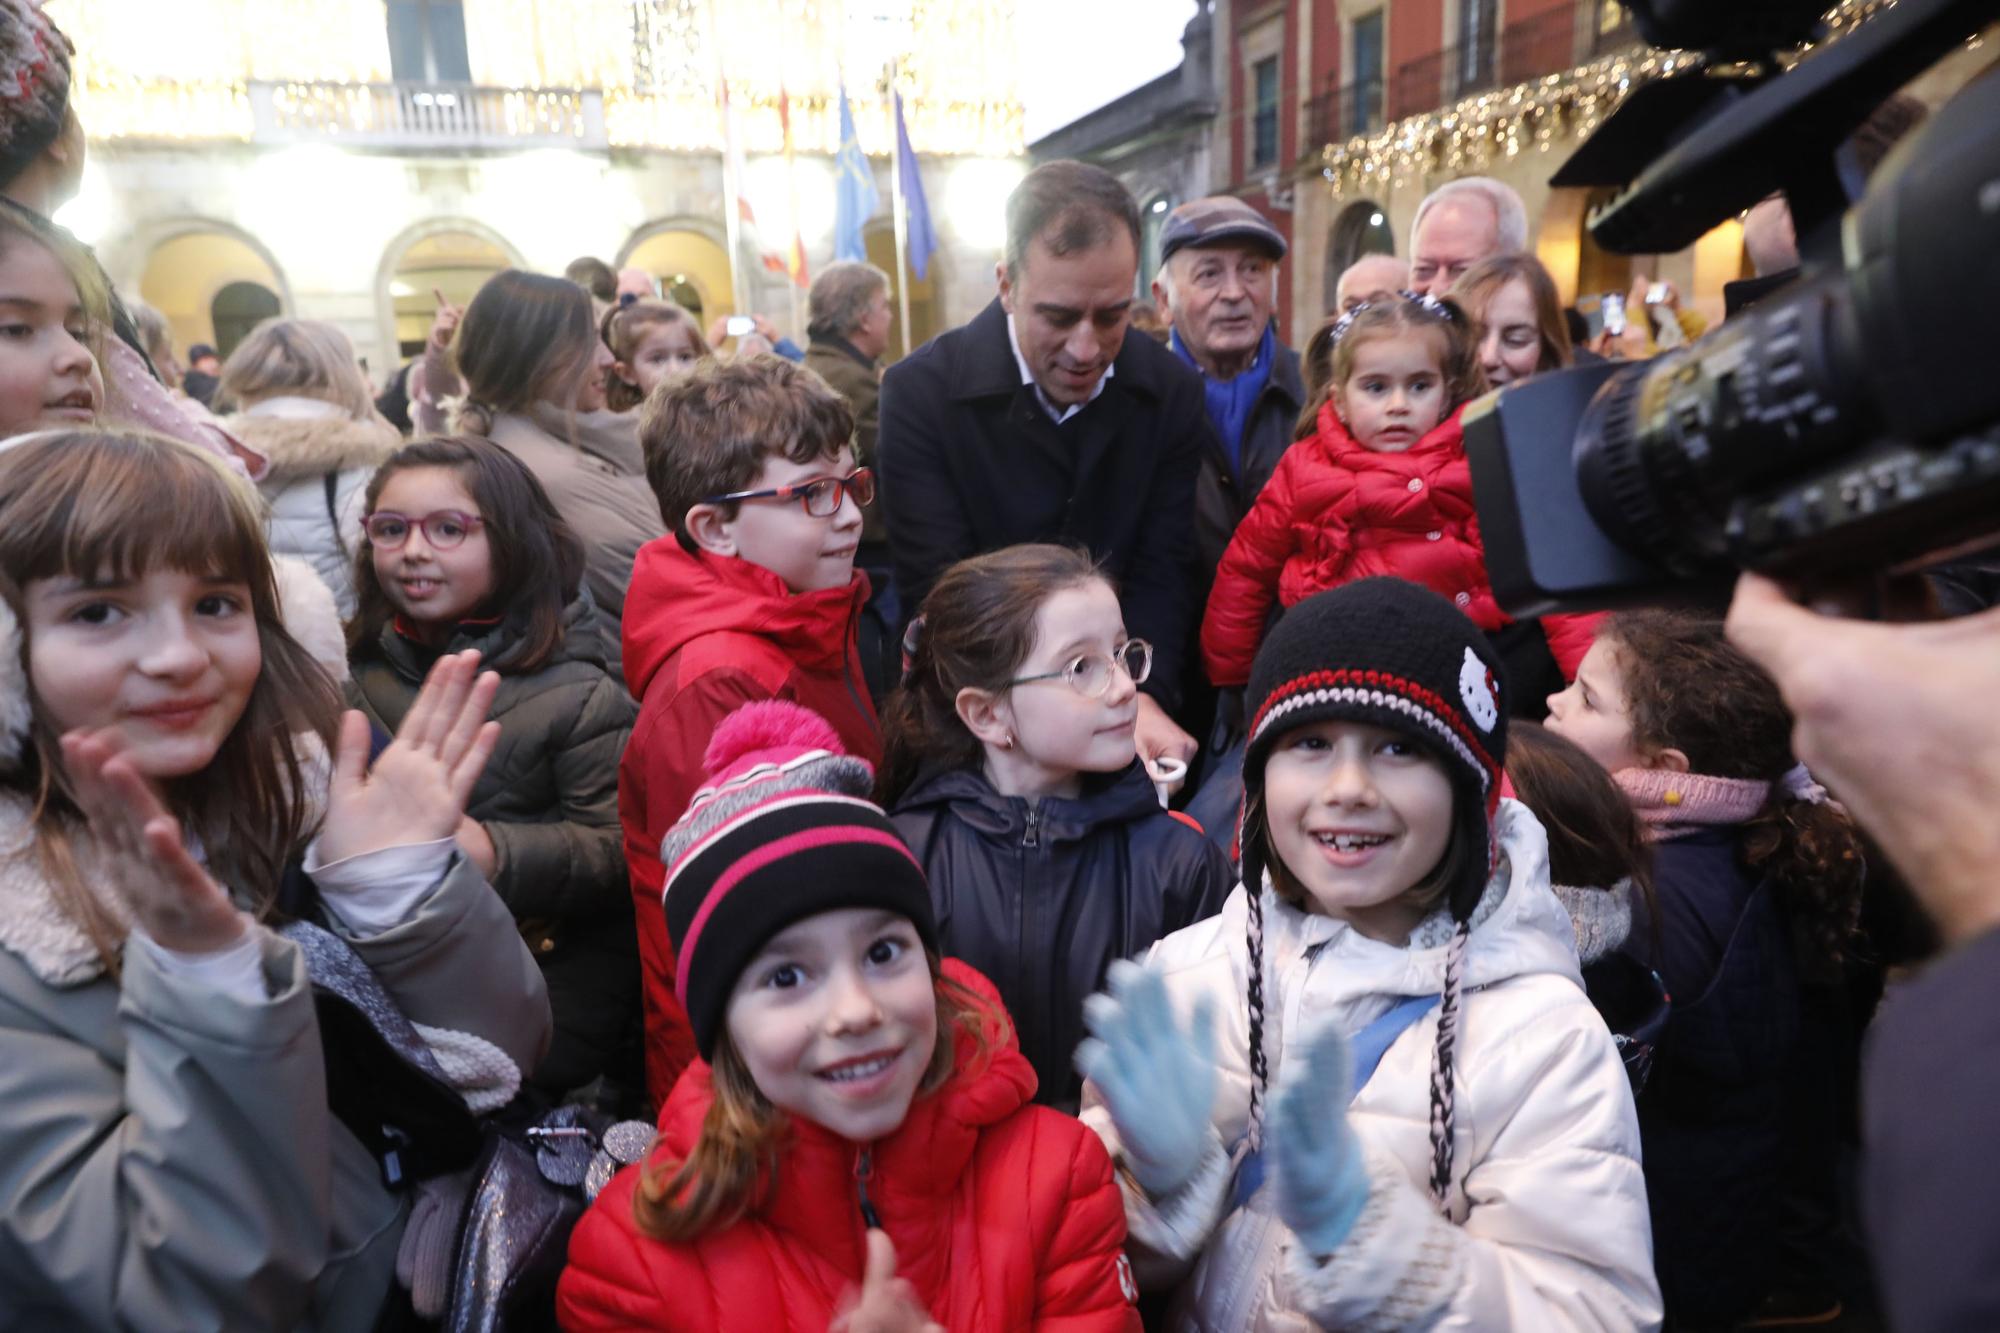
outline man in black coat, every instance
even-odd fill
[[[1008,198],[1006,256],[998,267],[999,296],[968,325],[939,336],[885,373],[880,403],[878,462],[898,586],[906,613],[912,615],[940,571],[960,559],[1022,542],[1061,542],[1085,546],[1119,587],[1127,632],[1154,645],[1154,666],[1139,704],[1138,747],[1142,758],[1192,758],[1197,743],[1167,715],[1179,702],[1182,671],[1200,603],[1193,536],[1196,477],[1204,454],[1214,448],[1200,381],[1173,353],[1151,339],[1125,337],[1136,289],[1139,227],[1137,204],[1115,177],[1095,166],[1059,160],[1033,170]]]

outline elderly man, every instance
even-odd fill
[[[1202,379],[1208,417],[1215,430],[1214,445],[1203,458],[1196,498],[1197,544],[1204,577],[1213,571],[1235,530],[1289,446],[1305,397],[1297,353],[1278,342],[1272,320],[1279,264],[1288,249],[1280,233],[1252,206],[1232,196],[1214,196],[1185,202],[1170,213],[1161,232],[1162,266],[1151,290],[1171,325],[1170,346]]]
[[[1442,298],[1462,274],[1479,261],[1498,254],[1525,252],[1528,248],[1528,223],[1524,202],[1512,188],[1493,178],[1474,176],[1451,181],[1430,193],[1419,205],[1412,225],[1410,281],[1414,290]]]
[[[1126,337],[1137,277],[1139,224],[1137,204],[1115,177],[1093,165],[1057,160],[1031,171],[1009,197],[997,299],[967,325],[941,335],[887,371],[881,395],[878,454],[897,582],[906,610],[914,610],[941,570],[965,557],[1021,542],[1066,542],[1084,546],[1119,585],[1126,629],[1155,649],[1152,672],[1139,697],[1137,735],[1141,756],[1188,759],[1197,746],[1167,715],[1180,701],[1181,674],[1199,605],[1192,536],[1197,471],[1213,444],[1200,382],[1167,348],[1147,337]]]
[[[1406,261],[1392,255],[1376,253],[1362,256],[1341,273],[1336,284],[1336,313],[1344,314],[1365,303],[1410,288],[1410,266]]]
[[[846,261],[832,264],[815,277],[808,298],[808,342],[803,361],[846,400],[855,418],[854,452],[859,466],[875,467],[882,357],[889,346],[893,315],[889,275],[865,262]],[[878,503],[863,509],[864,524],[855,562],[870,575],[872,590],[861,635],[862,668],[872,695],[880,703],[900,677],[897,639],[901,618],[883,505]]]

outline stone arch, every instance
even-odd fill
[[[719,317],[736,313],[733,272],[724,230],[707,219],[679,216],[654,220],[636,229],[620,249],[614,267],[640,267],[656,278],[667,295],[695,314],[704,327]]]
[[[400,231],[384,248],[374,282],[378,324],[382,346],[394,352],[399,360],[420,350],[435,302],[428,287],[437,286],[455,303],[464,305],[488,276],[505,268],[528,268],[519,250],[503,235],[486,224],[459,215],[424,219]],[[434,282],[423,283],[404,280],[413,252]],[[464,245],[452,245],[460,237]]]
[[[1363,199],[1349,203],[1342,209],[1328,229],[1323,277],[1323,310],[1337,314],[1339,307],[1337,291],[1339,279],[1348,267],[1368,253],[1395,254],[1395,238],[1386,207],[1371,200]]]
[[[138,255],[136,291],[166,317],[175,342],[182,352],[195,343],[216,344],[215,300],[227,288],[253,285],[264,290],[270,299],[261,307],[281,314],[295,309],[289,284],[273,253],[258,238],[232,224],[200,216],[185,216],[153,222],[131,238],[128,253]],[[246,330],[231,328],[235,337]]]

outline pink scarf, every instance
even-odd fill
[[[1766,781],[1722,778],[1660,769],[1626,768],[1612,774],[1645,824],[1648,841],[1663,841],[1689,835],[1704,827],[1739,825],[1754,817],[1769,800],[1774,784]]]

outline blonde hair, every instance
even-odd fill
[[[340,329],[323,321],[276,317],[261,321],[236,347],[221,369],[218,394],[245,407],[273,397],[292,396],[314,399],[338,406],[354,421],[374,420],[374,399],[359,368],[352,343]]]
[[[634,1223],[642,1234],[671,1243],[687,1242],[732,1224],[758,1205],[772,1188],[790,1119],[764,1096],[725,1029],[718,1036],[712,1070],[712,1097],[693,1151],[681,1161],[648,1158],[633,1198]],[[942,972],[937,956],[927,954],[936,1000],[936,1046],[916,1096],[932,1094],[945,1084],[962,1062],[975,1071],[1008,1041],[1009,1024],[1003,1009]]]
[[[625,306],[615,306],[606,312],[600,328],[602,340],[620,364],[628,367],[651,328],[677,325],[685,330],[698,358],[710,356],[711,352],[698,322],[688,310],[671,301],[641,300]],[[613,373],[607,381],[606,402],[611,411],[629,411],[644,400],[645,394],[619,374]]]

